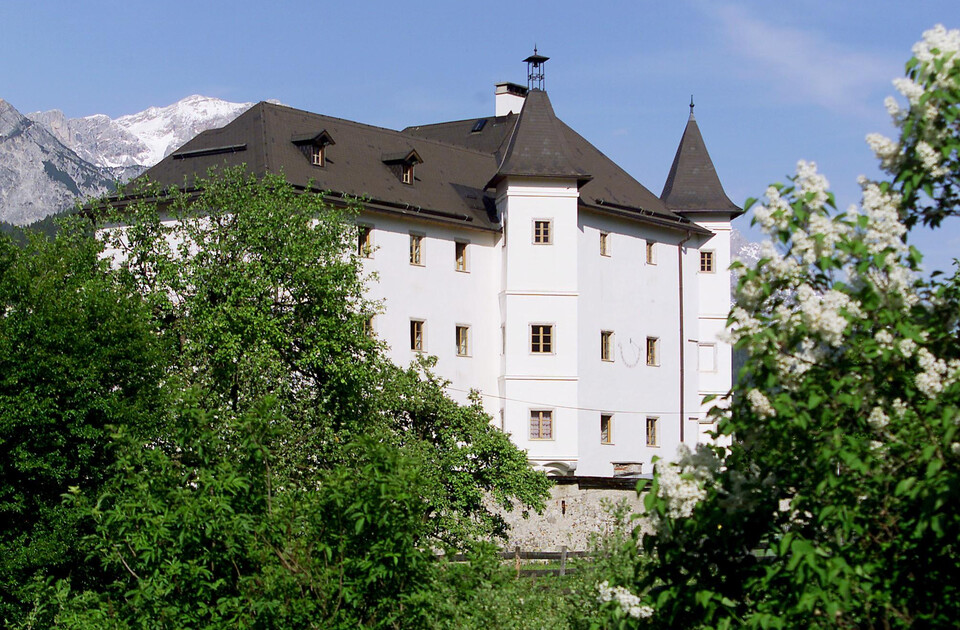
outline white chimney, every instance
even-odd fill
[[[526,87],[510,82],[496,83],[495,102],[495,116],[504,116],[511,113],[519,114],[522,108],[526,95],[528,91]]]

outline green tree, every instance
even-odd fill
[[[80,225],[63,229],[55,240],[33,234],[18,245],[0,234],[0,618],[10,622],[19,618],[35,578],[73,576],[81,584],[90,579],[80,538],[84,530],[76,510],[62,504],[61,495],[72,486],[81,486],[96,494],[105,481],[112,458],[108,448],[109,426],[124,426],[136,436],[155,432],[161,395],[162,353],[148,313],[139,297],[119,286],[108,274],[97,243],[84,235]]]
[[[910,104],[904,110],[892,99],[886,104],[902,134],[896,141],[874,136],[867,138],[890,175],[888,181],[862,181],[862,204],[838,214],[826,180],[811,163],[801,162],[791,184],[771,186],[753,216],[770,237],[755,268],[738,268],[740,278],[730,322],[733,341],[749,356],[735,386],[730,410],[720,413],[719,435],[729,446],[702,447],[673,463],[659,462],[633,537],[642,553],[634,556],[634,577],[600,585],[598,596],[603,627],[724,628],[847,628],[954,627],[960,612],[960,434],[960,346],[956,343],[960,313],[960,276],[920,278],[920,254],[906,244],[907,226],[922,221],[934,224],[958,211],[960,124],[960,32],[937,27],[924,35],[907,67],[908,77],[895,83]]]

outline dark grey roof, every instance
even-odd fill
[[[708,152],[692,110],[660,198],[669,209],[679,214],[693,214],[707,212],[721,212],[739,216],[744,212],[727,197]]]
[[[499,229],[492,211],[493,199],[483,188],[497,165],[493,155],[421,138],[413,138],[396,131],[311,113],[262,101],[224,127],[203,132],[181,148],[177,153],[200,151],[196,157],[176,160],[169,156],[142,175],[164,185],[191,186],[197,176],[204,176],[211,167],[244,165],[254,174],[281,173],[295,186],[366,199],[368,208],[469,225],[482,229]],[[315,166],[294,142],[318,134],[322,131],[337,142],[327,147],[323,166]],[[412,152],[421,162],[416,168],[414,185],[402,184],[399,169],[383,161],[385,156],[410,156]],[[203,150],[208,147],[238,146],[246,143],[246,150],[206,155]]]
[[[574,178],[585,184],[591,176],[577,165],[567,141],[560,122],[556,116],[546,92],[534,89],[528,93],[516,123],[512,130],[506,146],[498,157],[500,163],[497,171],[490,181],[492,185],[508,176],[525,176],[555,178]]]

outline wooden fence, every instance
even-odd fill
[[[561,576],[575,572],[577,568],[567,566],[568,559],[589,557],[591,553],[584,551],[570,551],[564,545],[559,552],[523,551],[518,545],[513,551],[504,550],[497,555],[504,561],[513,560],[516,568],[517,577],[530,577],[552,575],[557,575]],[[523,568],[522,562],[531,560],[559,562],[559,568],[543,569],[537,569]],[[462,554],[456,554],[445,558],[451,562],[465,562],[469,560],[469,556]]]

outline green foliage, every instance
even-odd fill
[[[898,143],[870,139],[892,177],[887,182],[864,182],[862,207],[839,215],[815,165],[801,162],[791,184],[772,186],[753,214],[773,240],[755,269],[738,268],[737,304],[730,317],[733,338],[748,357],[735,386],[730,411],[719,412],[719,445],[684,454],[676,464],[659,463],[633,538],[641,552],[632,556],[633,576],[610,573],[619,595],[599,607],[606,627],[703,628],[871,628],[954,627],[960,611],[960,361],[957,338],[960,309],[960,275],[926,281],[918,278],[919,254],[905,244],[907,225],[921,220],[933,224],[956,211],[960,130],[956,118],[960,94],[959,33],[941,30],[928,32],[915,60],[908,64],[910,110],[894,112],[903,132]],[[941,157],[933,159],[920,144],[925,143]]]
[[[162,354],[148,316],[138,296],[129,294],[106,274],[97,243],[83,236],[80,225],[63,230],[54,241],[34,234],[19,246],[0,235],[0,595],[0,618],[10,621],[19,618],[22,599],[28,599],[33,577],[73,575],[79,584],[92,579],[84,564],[84,548],[76,543],[83,529],[76,510],[61,503],[61,496],[70,486],[81,486],[95,493],[105,481],[112,458],[108,448],[109,426],[125,426],[133,434],[146,435],[155,432],[162,374]]]

